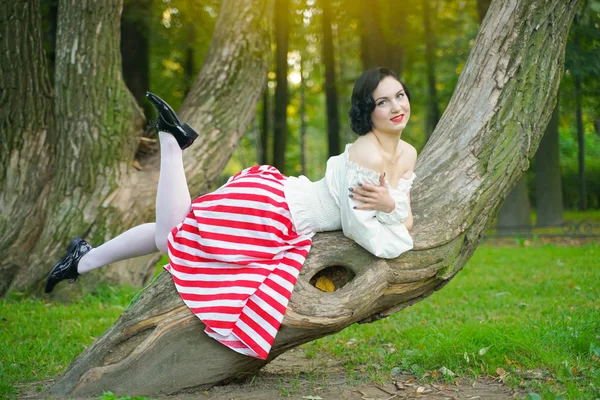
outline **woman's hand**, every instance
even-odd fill
[[[385,180],[385,173],[381,173],[379,179],[379,186],[368,184],[364,184],[358,183],[358,186],[348,188],[349,192],[350,192],[349,197],[363,203],[362,205],[353,207],[354,209],[361,210],[378,210],[389,213],[395,210],[395,202],[389,193]]]

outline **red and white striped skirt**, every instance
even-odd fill
[[[311,237],[295,233],[283,188],[284,176],[274,167],[265,165],[248,168],[230,178],[227,183],[212,193],[201,196],[193,201],[191,210],[184,221],[173,229],[168,239],[169,264],[164,268],[171,273],[178,292],[191,311],[201,319],[206,326],[205,333],[226,346],[240,353],[262,359],[266,359],[282,321],[297,277],[311,247]]]

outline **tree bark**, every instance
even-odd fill
[[[558,99],[552,115],[552,116],[536,153],[535,160],[535,181],[536,209],[537,215],[536,226],[560,226],[563,222],[563,206],[562,187],[560,163],[559,134],[559,104]]]
[[[321,0],[322,15],[323,45],[322,51],[325,68],[325,90],[326,100],[327,122],[328,148],[330,157],[339,154],[340,150],[338,103],[336,83],[336,77],[334,53],[332,26],[332,19],[331,0]]]
[[[422,299],[442,287],[463,267],[474,251],[488,223],[511,188],[529,165],[550,118],[563,69],[565,41],[578,1],[509,0],[492,3],[489,16],[481,30],[447,109],[418,161],[416,172],[418,177],[411,195],[415,220],[415,249],[394,260],[378,259],[338,232],[318,234],[294,290],[283,324],[270,355],[270,359],[300,344],[338,331],[355,322],[369,322],[382,318]],[[200,390],[243,374],[254,373],[267,362],[242,356],[221,346],[201,332],[203,326],[183,304],[167,274],[163,274],[119,320],[116,324],[75,360],[50,393],[55,396],[98,394],[106,387],[132,395],[175,392],[191,388]],[[343,267],[351,280],[332,294],[321,292],[309,283],[315,274],[336,265]]]
[[[276,50],[276,85],[274,99],[275,103],[274,108],[274,135],[273,158],[273,164],[280,172],[285,173],[285,155],[287,139],[287,116],[288,94],[287,74],[288,68],[287,58],[289,38],[289,0],[275,0],[275,28]]]
[[[36,220],[43,228],[42,235],[35,239],[31,251],[12,263],[17,272],[10,283],[9,290],[40,289],[50,267],[48,260],[56,260],[63,254],[66,243],[74,236],[85,236],[94,244],[102,243],[131,227],[154,219],[155,201],[159,164],[159,153],[140,160],[141,170],[131,168],[137,139],[144,121],[133,97],[123,83],[118,45],[120,5],[113,0],[109,2],[61,2],[59,14],[59,40],[57,48],[57,118],[59,125],[57,176],[52,182],[52,191],[48,196],[48,217],[45,225]],[[256,104],[262,93],[269,63],[269,42],[272,13],[270,0],[226,1],[222,4],[224,10],[236,9],[236,13],[220,13],[210,49],[194,86],[186,98],[178,115],[200,133],[199,140],[184,153],[185,170],[191,194],[195,196],[208,191],[218,177],[254,115]],[[100,279],[141,285],[151,278],[154,269],[148,266],[157,261],[157,255],[117,263],[114,267],[91,271],[91,277],[81,280],[81,284],[94,286]],[[55,290],[58,296],[70,293],[77,285],[63,285]],[[0,261],[2,268],[11,260],[3,255]],[[231,113],[231,104],[236,104],[236,113]],[[16,253],[23,248],[13,247]]]
[[[42,23],[39,2],[24,0],[2,1],[0,11],[0,96],[0,251],[2,255],[0,263],[0,296],[8,289],[39,237],[45,217],[45,206],[49,188],[48,183],[54,175],[55,150],[53,144],[56,136],[52,108],[53,91],[51,87],[41,30]]]

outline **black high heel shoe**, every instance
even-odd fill
[[[198,136],[195,130],[187,124],[182,124],[173,109],[163,100],[161,98],[150,92],[146,92],[146,96],[155,108],[158,114],[157,120],[154,126],[157,131],[164,131],[169,133],[175,137],[179,145],[182,150],[190,146]]]
[[[78,279],[79,274],[77,270],[78,263],[82,257],[92,249],[92,246],[83,239],[77,237],[72,239],[66,250],[66,255],[54,266],[49,275],[45,287],[45,293],[51,293],[56,285],[63,280],[69,279],[71,283],[75,283]]]

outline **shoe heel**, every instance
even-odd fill
[[[76,237],[72,239],[67,248],[66,251],[68,253],[72,252],[76,247],[77,245],[81,240],[81,238],[77,237]]]
[[[188,137],[192,140],[194,140],[198,137],[198,133],[191,127],[190,127],[187,123],[182,125],[183,130],[187,133]]]

